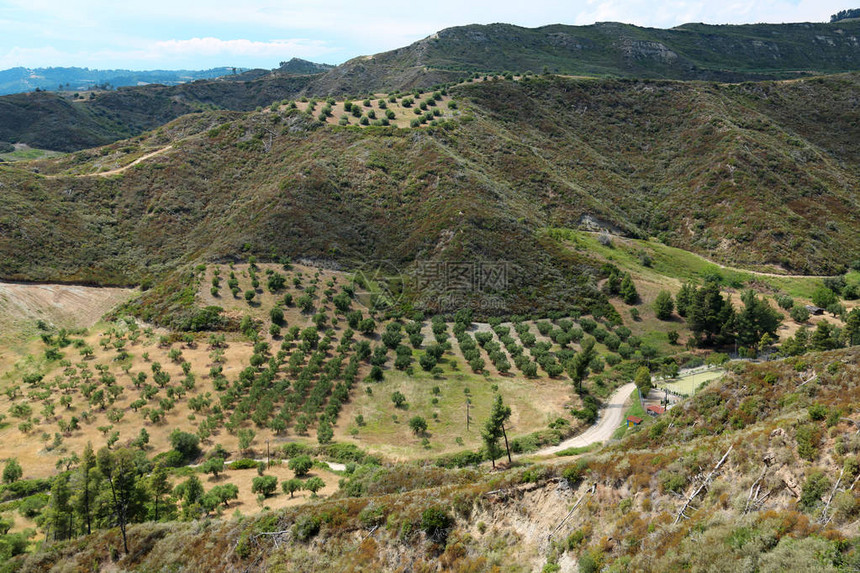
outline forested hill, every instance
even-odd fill
[[[274,101],[297,96],[304,91],[313,76],[268,74],[264,77],[243,81],[217,80],[196,82],[174,86],[155,85],[123,88],[111,91],[83,93],[76,98],[69,95],[52,92],[22,93],[0,97],[0,141],[24,143],[37,148],[68,152],[104,145],[154,129],[183,115],[209,109],[221,109],[245,111],[270,104]]]

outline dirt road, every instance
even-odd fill
[[[616,429],[621,425],[626,409],[626,404],[635,390],[635,383],[628,383],[617,390],[611,395],[605,406],[600,412],[597,422],[581,434],[564,441],[557,445],[545,448],[528,455],[532,456],[553,455],[565,449],[576,447],[584,447],[599,442],[605,442],[609,440]]]
[[[79,177],[105,177],[121,173],[146,160],[172,149],[172,144],[144,155],[126,165],[107,171],[74,175],[61,174],[57,175],[48,175],[47,178],[52,179],[56,178]]]

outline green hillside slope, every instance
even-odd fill
[[[506,262],[510,279],[502,294],[511,313],[594,303],[596,266],[584,254],[575,260],[541,230],[547,227],[605,228],[636,237],[658,236],[668,243],[732,264],[813,274],[841,273],[860,253],[858,189],[856,108],[850,104],[859,76],[851,75],[794,83],[727,85],[693,83],[542,78],[475,83],[453,91],[460,115],[433,127],[410,129],[326,126],[295,109],[227,117],[196,113],[145,138],[112,146],[100,152],[29,164],[40,175],[7,166],[0,173],[6,192],[0,198],[0,276],[7,279],[82,281],[117,284],[136,283],[201,259],[306,257],[354,268],[369,262],[387,261],[410,276],[420,271],[415,262]],[[66,176],[87,171],[86,163],[113,154],[135,158],[158,149],[160,154],[112,177]],[[788,117],[801,106],[844,135],[829,141],[815,123]],[[428,293],[417,287],[415,301]]]

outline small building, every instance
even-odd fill
[[[646,409],[647,413],[652,416],[657,416],[666,412],[665,408],[659,405],[649,405]]]
[[[824,314],[825,310],[819,307],[812,305],[806,305],[806,308],[810,314],[811,315],[816,315],[816,316]]]
[[[627,428],[640,425],[642,423],[643,419],[636,416],[628,416],[627,419]]]

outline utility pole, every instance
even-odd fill
[[[269,439],[266,439],[267,453],[267,455],[266,466],[268,470],[270,468],[270,464],[269,445]]]
[[[468,396],[466,399],[466,417],[467,431],[469,431],[470,423],[470,410],[471,400]]]

